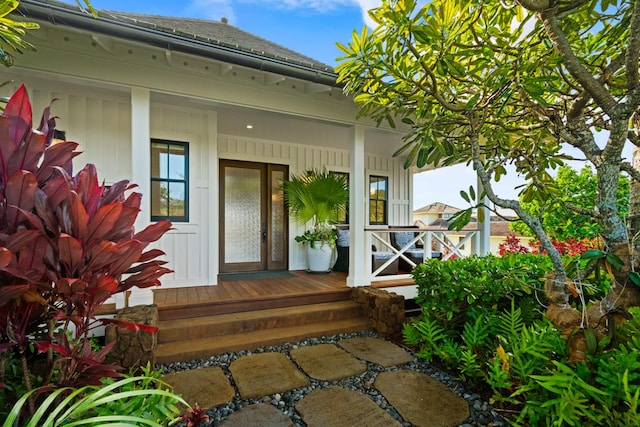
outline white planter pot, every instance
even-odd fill
[[[314,241],[313,244],[309,244],[307,247],[307,253],[308,271],[313,272],[329,272],[331,268],[331,265],[333,249],[328,242],[318,241]]]

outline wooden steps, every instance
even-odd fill
[[[167,305],[158,304],[158,314],[161,321],[176,319],[182,319],[215,315],[221,314],[236,313],[274,308],[290,307],[295,306],[349,300],[351,296],[351,289],[345,287],[341,289],[335,289],[311,291],[300,294],[288,294],[282,295],[276,294],[267,296],[251,297],[243,297],[235,299],[229,299],[189,301]]]
[[[309,337],[361,331],[367,329],[367,323],[361,313],[360,307],[350,299],[345,300],[343,295],[342,300],[255,310],[255,304],[252,311],[238,312],[230,312],[187,318],[166,318],[161,310],[156,355],[156,363],[161,364],[207,357],[228,352],[253,349],[260,347],[298,341]]]

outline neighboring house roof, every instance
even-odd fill
[[[422,207],[413,211],[413,214],[447,214],[449,213],[454,214],[460,211],[460,209],[440,202],[436,202]]]
[[[41,20],[125,39],[167,49],[200,56],[322,84],[336,86],[336,75],[331,66],[325,64],[223,22],[186,18],[158,16],[109,11],[98,11],[97,19],[77,6],[53,0],[22,0],[17,11],[28,20]]]
[[[506,237],[510,233],[515,233],[509,229],[510,222],[504,219],[492,217],[490,224],[490,236]],[[426,225],[421,221],[415,221],[414,224],[421,228],[436,231],[444,231],[448,230],[449,224],[449,219],[440,218],[427,225]],[[471,218],[470,222],[458,232],[464,234],[469,231],[477,230],[478,226],[476,218]],[[517,232],[516,235],[520,236]]]

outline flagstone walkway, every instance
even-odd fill
[[[164,378],[191,405],[197,403],[202,407],[210,408],[227,403],[238,397],[245,399],[265,397],[263,399],[232,413],[221,425],[228,427],[260,427],[294,426],[292,419],[274,405],[272,400],[286,391],[308,387],[311,379],[321,381],[328,386],[311,390],[295,404],[295,409],[307,426],[337,427],[348,426],[398,426],[453,427],[464,423],[470,416],[469,403],[451,391],[448,387],[426,374],[402,368],[414,360],[414,356],[398,346],[380,338],[368,337],[345,338],[334,344],[308,345],[293,349],[287,354],[272,352],[245,355],[232,362],[226,374],[221,367],[209,367],[166,374]],[[362,374],[367,368],[367,362],[387,368],[394,367],[398,369],[379,373],[372,384],[402,417],[404,424],[394,419],[377,403],[364,393],[330,384],[335,381]]]

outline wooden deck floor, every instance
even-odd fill
[[[346,273],[332,272],[325,274],[310,274],[305,271],[291,271],[291,277],[268,278],[256,280],[228,280],[220,279],[217,286],[197,286],[180,288],[154,289],[154,301],[160,307],[193,303],[216,302],[230,302],[245,301],[255,299],[276,299],[286,297],[327,292],[346,289]]]
[[[287,307],[335,301],[348,300],[351,296],[351,290],[346,284],[346,273],[332,272],[325,274],[310,274],[305,271],[290,271],[290,277],[265,278],[249,280],[226,280],[220,278],[217,285],[159,289],[154,290],[154,301],[158,308],[161,320],[196,317],[208,315],[259,310],[268,308]],[[374,287],[386,287],[410,285],[412,281],[395,281],[375,282]]]

